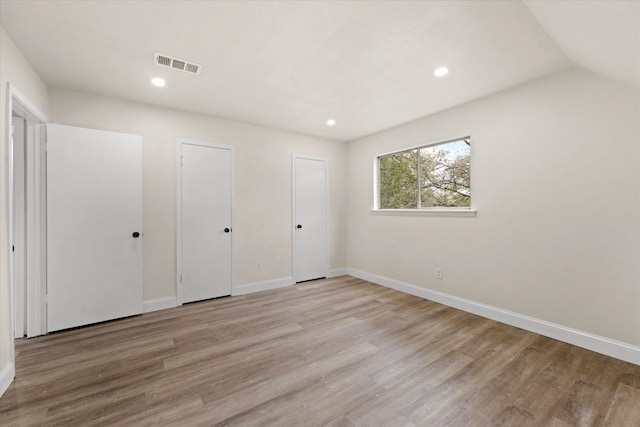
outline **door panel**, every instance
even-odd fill
[[[13,240],[14,246],[13,250],[14,284],[14,331],[15,337],[24,337],[26,330],[26,294],[27,272],[27,244],[26,221],[26,134],[25,121],[22,117],[12,117],[13,135],[14,191],[13,195],[14,221]]]
[[[228,148],[187,143],[181,143],[182,166],[181,171],[181,204],[180,209],[181,247],[182,303],[224,296],[231,294],[232,250],[232,209],[231,205],[232,195],[232,151]]]
[[[294,197],[295,269],[295,278],[296,282],[326,277],[328,264],[327,235],[327,162],[323,160],[294,157]]]
[[[57,125],[47,125],[47,226],[48,332],[137,314],[142,312],[142,237],[134,238],[133,232],[142,233],[142,203],[141,140],[139,136]]]

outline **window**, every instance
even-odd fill
[[[378,157],[378,209],[404,209],[471,208],[470,158],[471,154],[470,137],[428,145]]]

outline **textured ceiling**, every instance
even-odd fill
[[[572,66],[573,62],[589,66],[589,46],[582,46],[587,53],[581,56],[561,33],[559,43],[550,36],[560,32],[550,9],[516,1],[335,2],[111,1],[0,1],[0,23],[49,86],[148,103],[340,140],[350,140],[410,121]],[[153,65],[154,51],[203,64],[201,75],[195,76]],[[164,77],[168,86],[158,90],[148,83],[154,75]],[[432,70],[443,65],[450,67],[450,74],[438,80]],[[337,125],[329,128],[324,124],[329,117],[337,119]]]

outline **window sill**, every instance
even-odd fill
[[[439,217],[476,217],[477,210],[469,209],[371,209],[371,215],[400,216],[416,216]]]

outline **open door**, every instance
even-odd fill
[[[54,331],[142,313],[142,198],[141,141],[140,136],[58,125],[47,125],[47,233],[48,331]]]

